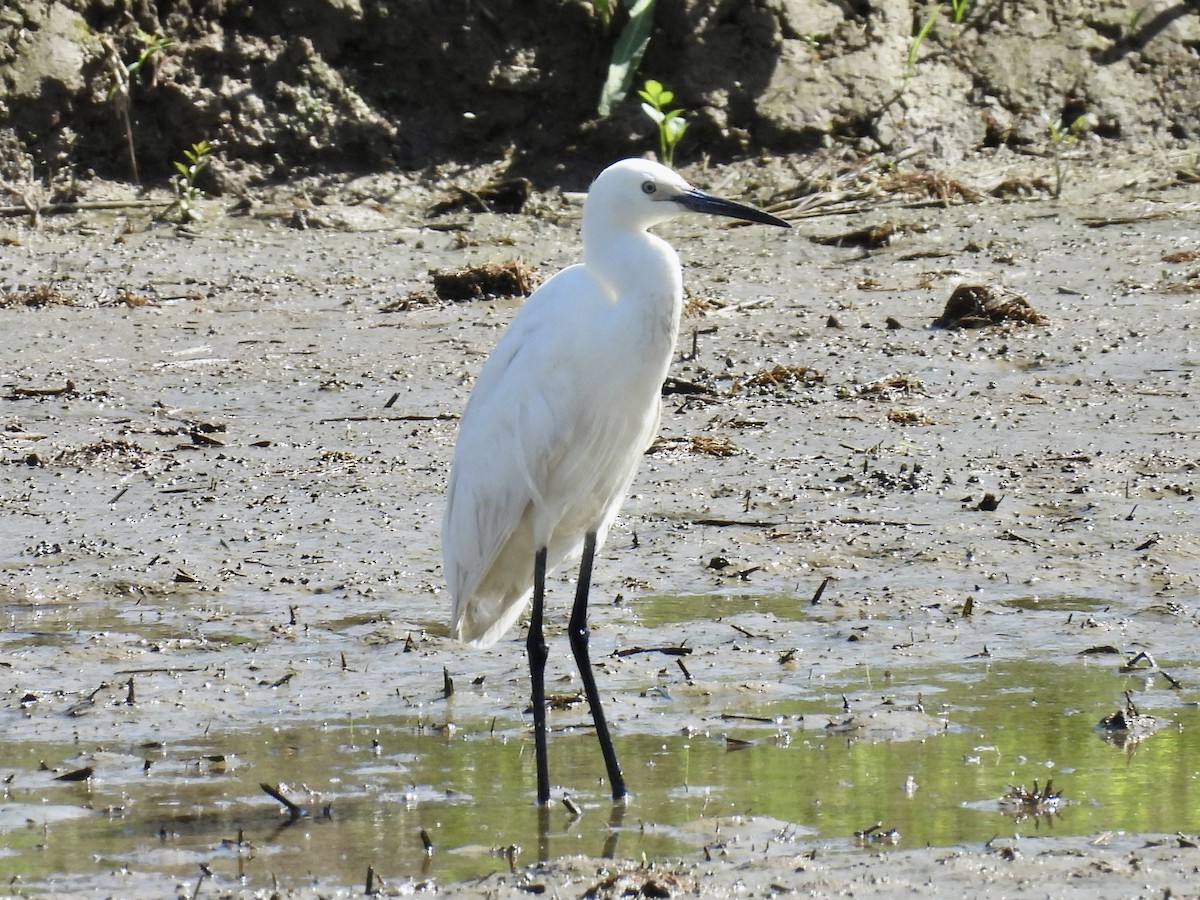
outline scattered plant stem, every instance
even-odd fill
[[[683,117],[683,109],[670,110],[666,108],[674,99],[674,94],[657,81],[649,78],[638,95],[643,99],[642,108],[644,112],[657,126],[659,142],[659,159],[665,165],[673,168],[674,150],[688,128],[688,124]]]
[[[1066,167],[1062,153],[1064,148],[1075,141],[1086,125],[1086,115],[1081,115],[1064,128],[1061,121],[1051,119],[1048,126],[1055,177],[1055,184],[1053,195],[1057,200],[1061,195],[1066,176]]]
[[[153,35],[139,28],[136,34],[144,46],[136,60],[128,65],[123,61],[114,45],[106,37],[103,42],[107,54],[113,83],[107,97],[114,102],[123,124],[134,183],[140,185],[140,177],[137,165],[131,116],[132,88],[137,74],[154,55],[176,44],[174,39],[159,35]]]

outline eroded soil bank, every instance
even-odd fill
[[[484,809],[496,784],[510,791],[495,819],[535,834],[520,634],[481,654],[448,641],[436,535],[455,424],[474,374],[518,302],[420,303],[430,270],[516,259],[545,275],[578,258],[576,198],[536,193],[523,215],[422,213],[451,188],[397,175],[276,189],[246,216],[209,204],[204,225],[184,235],[138,211],[4,222],[0,424],[0,579],[5,793],[0,807],[11,893],[191,894],[205,864],[200,895],[328,895],[359,892],[371,864],[391,893],[423,885],[453,894],[768,894],[1118,896],[1185,893],[1197,861],[1188,814],[1143,815],[1148,808],[1200,808],[1195,754],[1163,760],[1154,749],[1195,733],[1198,678],[1196,324],[1200,211],[1177,158],[1073,159],[1063,199],[931,203],[879,190],[842,213],[804,219],[790,200],[808,161],[687,173],[715,193],[769,203],[797,222],[791,233],[681,222],[662,231],[680,250],[693,300],[684,328],[663,427],[596,569],[593,642],[608,710],[638,800],[613,824],[564,645],[555,645],[554,780],[586,810],[579,826],[554,813],[548,867],[527,842],[508,874],[501,833],[439,839],[431,870],[422,875],[417,827],[453,793]],[[971,737],[953,773],[1032,720],[1018,710],[985,727],[971,712],[1017,687],[987,674],[1034,661],[1045,668],[1020,710],[1051,710],[1064,735],[1027,767],[1018,742],[1003,764],[1019,779],[1052,777],[1092,830],[1000,817],[992,844],[959,827],[921,844],[856,844],[851,827],[764,813],[771,791],[746,806],[742,793],[778,774],[778,791],[799,797],[837,789],[816,780],[838,752],[885,748],[838,779],[861,801],[861,828],[889,823],[896,796],[919,818],[935,814],[930,789],[874,788],[875,768],[943,734]],[[1022,293],[1049,324],[931,329],[959,284],[1002,286]],[[1145,796],[1122,804],[1072,792],[1072,773],[1090,765],[1087,746],[1185,800],[1176,806]],[[998,157],[942,176],[977,190],[1046,176],[1047,162]],[[1093,725],[1125,704],[1124,692],[1163,727],[1123,751],[1103,744]],[[326,865],[316,846],[346,840],[338,811],[405,808],[414,818],[373,825]],[[43,862],[77,820],[126,842],[124,854],[77,849],[55,870]],[[306,852],[257,784],[278,781],[314,812]],[[317,782],[304,761],[316,733],[361,723],[367,731],[335,740]],[[708,762],[713,765],[712,802],[663,827]],[[287,733],[261,757],[237,735]],[[489,742],[499,741],[471,765],[437,764]],[[857,247],[871,227],[894,235],[880,248]],[[567,572],[554,584],[556,621],[570,593]],[[91,766],[91,789],[54,779]],[[725,740],[754,742],[748,753],[703,750]],[[997,797],[965,790],[950,808]],[[616,835],[615,861],[597,861],[608,835]],[[486,173],[462,172],[453,183],[474,188]],[[1076,683],[1105,688],[1062,699]],[[469,862],[439,869],[447,853]]]

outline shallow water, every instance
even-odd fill
[[[283,723],[196,739],[85,750],[75,744],[14,743],[5,745],[6,786],[0,819],[6,845],[0,865],[23,886],[82,884],[117,869],[154,870],[182,879],[195,877],[202,862],[219,878],[256,886],[316,882],[363,883],[369,865],[385,878],[469,879],[507,868],[510,852],[519,864],[567,854],[668,858],[717,853],[730,834],[760,842],[855,843],[854,833],[877,824],[899,832],[887,847],[972,845],[1015,833],[1090,834],[1111,830],[1200,832],[1200,711],[1168,702],[1160,732],[1122,750],[1097,731],[1097,710],[1107,711],[1136,678],[1096,666],[982,662],[945,671],[907,672],[900,678],[828,686],[809,702],[750,705],[735,716],[706,716],[703,732],[663,736],[620,732],[616,741],[634,796],[625,809],[613,808],[596,776],[602,769],[594,739],[586,728],[555,731],[549,741],[556,802],[566,792],[582,810],[578,818],[557,802],[538,829],[529,735],[517,722],[459,721],[452,730],[408,717],[331,719],[323,723]],[[1066,802],[1057,815],[1014,816],[997,802],[1012,786],[1052,780]],[[258,783],[277,784],[309,813],[293,824]],[[831,733],[830,722],[842,722],[842,695],[850,708],[872,722],[865,735]],[[57,782],[54,775],[88,764],[96,770],[90,782]],[[896,696],[919,697],[934,730],[909,705],[885,701]],[[583,724],[585,713],[573,709],[551,717]],[[680,716],[688,719],[689,696],[677,698]],[[434,845],[426,854],[422,829]]]

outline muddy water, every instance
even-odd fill
[[[406,211],[371,219],[373,230],[293,231],[271,222],[215,221],[194,238],[106,219],[10,227],[2,286],[49,283],[83,305],[1,310],[6,398],[0,401],[0,576],[4,869],[19,887],[161,895],[164,882],[194,885],[202,862],[216,874],[205,888],[362,887],[368,864],[387,878],[458,881],[509,868],[492,850],[519,844],[518,869],[545,855],[745,862],[747,851],[856,848],[855,831],[896,828],[896,848],[976,846],[996,835],[1196,831],[1197,594],[1195,265],[1164,262],[1164,254],[1196,247],[1197,208],[1185,193],[1122,191],[1100,178],[1072,202],[873,212],[928,228],[871,255],[803,240],[864,224],[824,218],[789,235],[681,224],[671,229],[693,291],[721,304],[686,320],[675,376],[709,386],[709,398],[667,397],[663,444],[651,453],[596,568],[594,658],[635,800],[616,822],[563,640],[553,646],[552,780],[584,810],[578,820],[557,805],[540,830],[532,798],[520,635],[480,654],[446,640],[436,527],[457,412],[512,303],[379,311],[424,285],[426,268],[517,257],[547,272],[575,258],[575,207],[548,198],[541,217],[474,217],[462,236],[426,230]],[[954,284],[980,280],[1021,289],[1052,324],[961,332],[929,330]],[[1067,802],[1058,815],[1017,820],[998,803],[1009,786],[1052,780]],[[1097,721],[1125,706],[1126,692],[1160,727],[1121,749],[1095,732]],[[822,377],[800,386],[753,387],[753,375],[777,364],[812,366]],[[311,813],[292,826],[258,783],[279,784]],[[1120,671],[1141,650],[1162,667]],[[570,594],[567,573],[552,586],[557,610]],[[54,780],[89,765],[91,781]],[[115,303],[120,288],[151,303]],[[791,878],[791,861],[761,877]]]
[[[121,868],[190,879],[202,862],[223,882],[260,886],[281,875],[287,883],[355,884],[370,867],[392,881],[473,879],[515,864],[572,854],[660,859],[686,857],[700,847],[719,853],[731,831],[741,838],[821,848],[879,823],[890,834],[884,846],[947,846],[983,843],[1003,834],[1091,835],[1114,829],[1193,833],[1200,829],[1195,710],[1167,716],[1161,732],[1141,744],[1119,747],[1099,734],[1088,711],[1103,707],[1114,692],[1133,686],[1128,678],[1094,670],[1068,674],[1053,664],[983,664],[909,675],[903,694],[921,699],[905,704],[867,684],[844,686],[851,708],[863,707],[862,729],[840,732],[845,716],[825,713],[842,702],[821,690],[806,704],[746,705],[746,712],[714,714],[709,700],[680,691],[671,714],[695,723],[686,735],[623,734],[617,743],[638,793],[627,809],[613,808],[595,778],[599,755],[577,712],[553,740],[553,757],[561,787],[581,811],[553,808],[542,824],[530,806],[529,743],[517,723],[462,721],[453,732],[404,717],[267,725],[229,733],[82,752],[77,744],[6,743],[6,768],[16,775],[0,807],[8,869],[28,885],[86,886]],[[997,802],[1014,785],[1052,780],[1066,790],[1069,802],[1054,814],[1035,815]],[[259,780],[281,785],[307,812],[295,822],[257,788]],[[63,782],[38,767],[47,760],[97,770],[88,782]]]

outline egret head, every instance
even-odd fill
[[[692,186],[674,171],[656,162],[640,159],[626,159],[609,166],[593,181],[585,206],[585,211],[604,219],[613,227],[632,230],[642,230],[677,217],[686,211],[711,214],[784,227],[792,227],[786,221],[750,206],[718,198]]]

